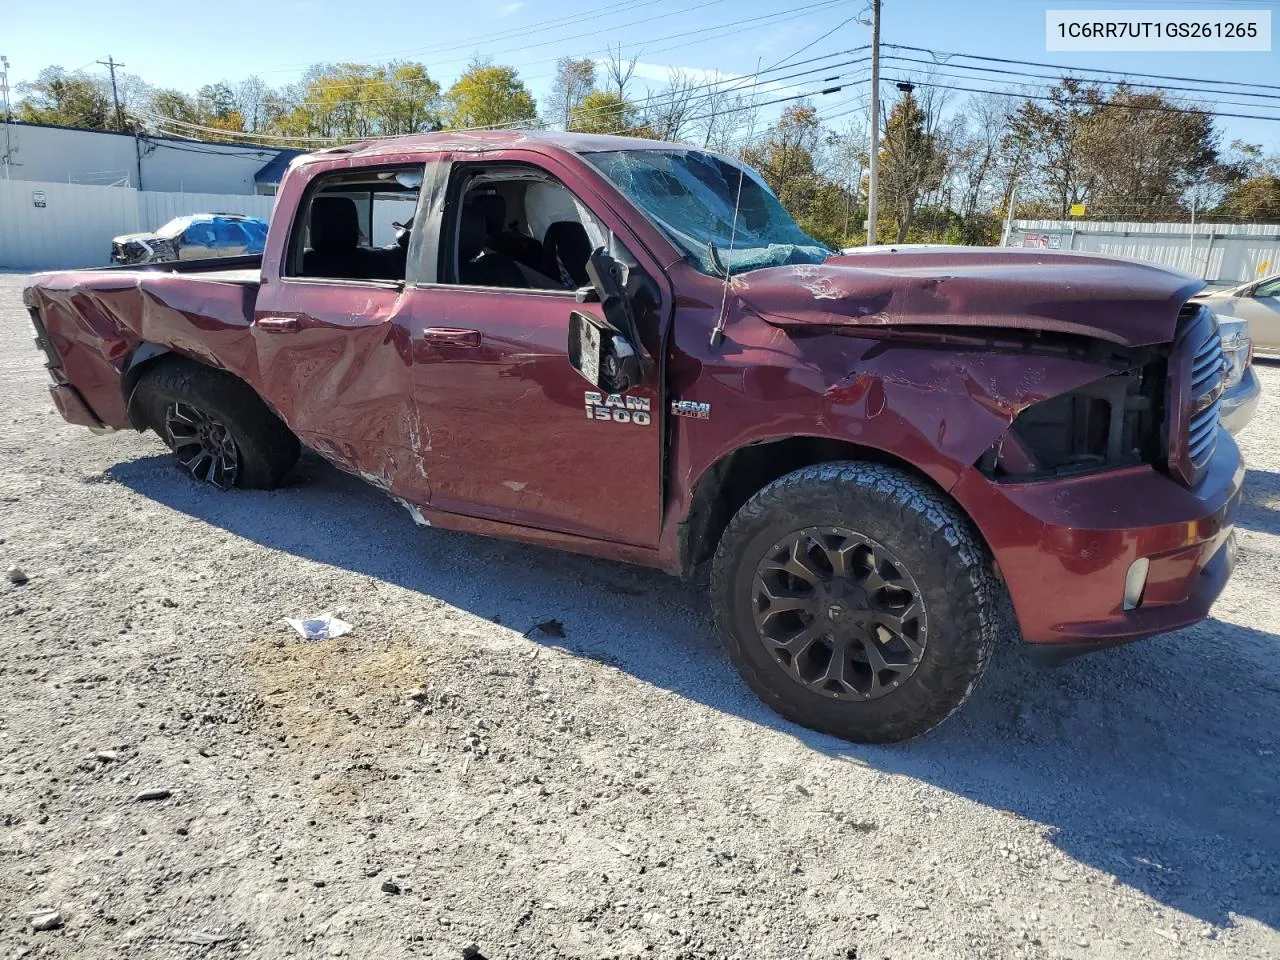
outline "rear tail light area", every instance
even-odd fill
[[[55,349],[40,316],[38,308],[29,307],[28,311],[35,334],[34,342],[46,358],[45,366],[52,372],[59,371],[63,365]]]

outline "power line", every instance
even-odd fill
[[[315,137],[243,133],[162,117],[153,113],[139,113],[145,119],[172,127],[225,136],[232,136],[280,141],[330,143],[343,139],[338,137]],[[824,82],[848,78],[848,73],[831,74],[830,71],[845,67],[858,66],[866,62],[866,56],[823,65],[782,75],[770,80],[769,84],[778,90],[800,85],[785,84],[781,81],[825,73]],[[699,85],[686,90],[705,90],[709,92],[692,99],[689,105],[704,104],[718,97],[742,90],[750,78],[733,77]],[[490,129],[527,129],[539,121],[532,120],[484,127],[456,128],[444,132],[469,132]],[[642,109],[656,110],[680,102],[684,93],[668,97],[659,97],[638,105]],[[617,109],[615,105],[589,109],[574,116],[578,118],[607,114]],[[805,60],[793,65],[798,67],[811,63],[830,60],[835,54]],[[856,53],[867,48],[863,47],[841,52]],[[380,136],[358,138],[372,140],[387,138]]]
[[[1280,101],[1280,93],[1253,93],[1246,91],[1226,91],[1197,87],[1193,87],[1147,84],[1132,81],[1127,78],[1116,80],[1093,78],[1078,78],[1085,83],[1110,86],[1126,86],[1135,90],[1150,90],[1162,92],[1173,90],[1184,92],[1202,93],[1217,97],[1224,94]],[[966,64],[948,64],[948,67],[976,72],[1054,80],[1072,79],[1072,71],[1065,67],[1061,74],[1048,74]],[[885,59],[928,66],[937,66],[935,61],[889,54]],[[1262,106],[1258,104],[1242,103],[1235,101],[1219,101],[1241,106]]]
[[[1094,101],[1076,98],[1056,98],[1051,96],[1027,93],[1018,93],[1013,95],[1025,99],[1093,107],[1100,109],[1112,109],[1179,114],[1197,114],[1212,117],[1226,117],[1270,121],[1280,121],[1280,116],[1233,113],[1208,109],[1196,109],[1168,106],[1125,104],[1117,104],[1104,101]],[[965,92],[1010,95],[1007,91],[989,88],[976,88],[946,84],[933,83],[923,80],[913,79],[908,82],[918,85],[939,89]],[[983,78],[957,77],[977,82]]]
[[[1069,98],[1061,98],[1058,102],[1089,105],[1101,109],[1155,110],[1155,111],[1211,114],[1217,116],[1241,116],[1216,110],[1219,105],[1236,106],[1258,109],[1269,105],[1223,100],[1216,100],[1214,106],[1206,105],[1202,102],[1183,97],[1163,96],[1159,98],[1170,104],[1184,103],[1186,107],[1151,105],[1146,105],[1114,100],[1121,91],[1113,90],[1108,93],[1113,99],[1095,101],[1083,97]],[[973,82],[997,82],[994,78],[951,73],[944,71],[929,71],[928,76],[965,80]],[[1046,86],[1042,83],[1037,84],[1019,81],[1007,81],[1012,87],[1029,88],[1036,90],[1045,90]],[[1016,97],[1031,96],[1020,90],[1011,90],[1007,88],[996,92],[1007,96]],[[1159,96],[1159,93],[1146,93],[1135,91],[1136,96]],[[959,65],[959,69],[966,69],[963,65]],[[1278,115],[1271,119],[1280,119]],[[1055,84],[1058,89],[1062,89],[1059,85]]]
[[[895,44],[883,45],[893,49],[929,54],[940,65],[945,65],[947,60],[956,57],[965,59],[1023,66],[1029,66],[1068,71],[1073,74],[1088,73],[1115,76],[1117,72],[1102,69],[1077,66],[1065,67],[1061,65],[1038,61],[1029,61],[944,51],[927,48]],[[1280,91],[1280,85],[1237,81],[1216,80],[1203,78],[1126,71],[1123,75],[1160,80],[1244,87]]]
[[[811,13],[831,8],[843,0],[819,0],[797,8],[792,7],[770,13],[743,19],[726,21],[712,26],[691,31],[686,30],[657,37],[634,41],[624,46],[628,51],[642,49],[648,44],[657,43],[672,39],[682,39],[683,42],[648,52],[657,53],[705,42],[701,39],[687,40],[686,38],[712,32],[722,37],[744,32],[765,25],[762,21],[771,21],[770,25],[796,19]],[[389,81],[369,80],[363,82],[372,85],[402,88],[404,84],[425,82],[428,78],[403,81]],[[558,38],[554,41],[519,48],[523,50],[595,35],[583,34],[578,37]],[[327,106],[323,102],[303,100],[293,105],[299,106]],[[360,102],[367,103],[399,99],[396,97],[370,98]],[[551,58],[534,62],[530,65],[538,65],[556,62],[559,58]],[[525,76],[526,80],[543,79],[548,75],[536,75]],[[717,4],[725,0],[711,0]],[[634,21],[642,24],[648,21]],[[618,27],[635,24],[623,24]],[[495,51],[504,53],[513,51]],[[463,62],[459,60],[445,62]]]

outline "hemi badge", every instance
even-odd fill
[[[671,402],[671,415],[695,419],[710,420],[711,405],[708,403],[680,400]]]

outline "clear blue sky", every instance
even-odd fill
[[[110,54],[150,83],[193,91],[202,84],[257,74],[272,85],[292,81],[308,63],[339,60],[373,62],[394,58],[421,60],[446,88],[476,52],[516,67],[537,97],[545,94],[556,57],[604,55],[606,44],[622,42],[624,55],[641,57],[640,76],[658,79],[672,66],[747,75],[760,63],[767,67],[813,42],[796,60],[867,44],[871,31],[856,20],[867,8],[866,0],[630,0],[466,0],[462,2],[387,0],[353,5],[349,0],[231,0],[173,8],[154,4],[123,8],[97,0],[61,0],[55,6],[14,2],[0,19],[0,51],[12,61],[11,83],[33,78],[43,65],[104,70],[93,62]],[[1280,84],[1280,53],[1069,53],[1045,53],[1045,9],[1215,9],[1251,12],[1271,7],[1260,0],[1220,3],[1186,0],[1075,1],[1067,0],[883,0],[883,41],[943,50],[1106,69]],[[1225,142],[1237,136],[1280,150],[1280,122],[1226,119],[1220,123]],[[838,94],[814,99],[826,114],[836,114],[865,103],[865,82]],[[1223,105],[1222,110],[1280,115],[1280,99],[1251,108]],[[889,64],[884,75],[891,80],[911,69],[919,79],[925,67]],[[777,95],[808,88],[791,86]]]

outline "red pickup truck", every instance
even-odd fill
[[[584,135],[495,132],[428,135],[346,146],[297,158],[283,181],[261,259],[60,272],[34,276],[24,295],[52,376],[52,396],[67,421],[97,429],[154,429],[193,478],[223,487],[273,487],[288,473],[303,443],[397,498],[419,523],[526,541],[694,576],[707,569],[717,627],[742,677],[770,705],[796,722],[857,741],[900,741],[933,728],[966,698],[990,658],[1007,597],[1028,649],[1051,659],[1168,631],[1204,619],[1233,567],[1232,517],[1244,474],[1238,448],[1218,422],[1224,366],[1214,315],[1189,301],[1201,282],[1154,266],[1041,250],[878,251],[839,256],[804,234],[757,175],[725,157],[669,143]]]

